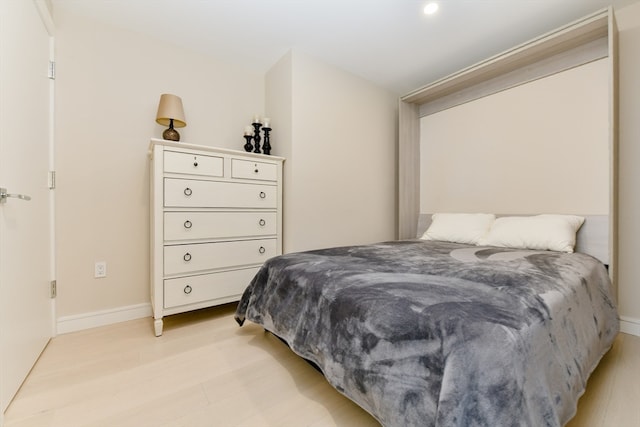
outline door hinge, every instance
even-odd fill
[[[53,61],[49,61],[48,74],[48,78],[54,80],[55,80],[55,70],[56,72],[55,62]]]
[[[55,189],[56,187],[56,172],[54,171],[49,171],[49,189]]]
[[[50,283],[50,296],[52,299],[57,297],[57,282],[56,280],[52,280]]]

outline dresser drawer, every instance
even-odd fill
[[[164,207],[214,207],[237,208],[270,208],[275,209],[277,205],[277,185],[268,185],[210,181],[164,178]]]
[[[277,181],[278,170],[277,165],[269,163],[257,162],[247,160],[231,159],[231,174],[232,178],[252,179],[256,180]]]
[[[259,267],[246,269],[229,271],[172,279],[164,280],[164,308],[169,308],[211,300],[236,296],[238,300],[257,272]]]
[[[254,240],[208,243],[164,246],[164,275],[187,273],[213,269],[246,265],[260,264],[277,254],[277,246],[276,239],[261,239]]]
[[[227,238],[247,236],[260,236],[275,235],[277,231],[277,212],[165,212],[164,217],[164,241],[215,238]]]
[[[164,171],[170,173],[179,173],[218,177],[222,177],[224,170],[224,161],[222,157],[211,156],[169,151],[164,151]]]

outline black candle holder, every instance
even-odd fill
[[[261,153],[260,146],[261,139],[260,134],[260,128],[262,124],[258,122],[259,123],[252,123],[252,124],[254,128],[254,134],[253,138],[254,140],[254,147],[255,145],[253,152],[256,153]]]
[[[252,136],[250,135],[244,135],[245,140],[246,138],[246,144],[245,142],[244,148],[246,152],[251,152],[253,148],[253,146],[251,143]]]
[[[272,128],[268,127],[263,127],[264,135],[264,139],[263,150],[264,154],[269,155],[270,155],[271,148],[270,141],[270,135],[269,135]]]

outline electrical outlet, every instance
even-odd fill
[[[104,261],[98,261],[100,262],[95,262],[94,277],[95,278],[103,278],[107,276],[107,263]]]

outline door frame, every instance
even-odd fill
[[[49,73],[49,138],[48,142],[49,156],[49,234],[50,277],[50,281],[54,282],[57,276],[56,267],[55,212],[55,120],[55,28],[50,0],[33,0],[41,18],[44,26],[49,36],[49,62],[50,66]],[[51,338],[57,336],[57,320],[55,298],[55,293],[51,299]]]

